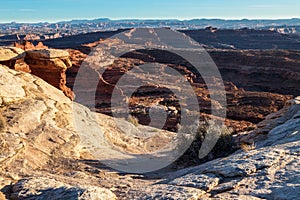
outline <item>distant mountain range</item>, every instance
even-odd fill
[[[270,20],[266,19],[252,20],[246,19],[236,20],[214,19],[196,19],[188,20],[166,19],[153,19],[149,20],[145,19],[130,19],[116,20],[112,20],[108,18],[98,18],[100,19],[86,20],[76,20],[57,22],[57,24],[71,24],[94,23],[137,23],[154,24],[158,24],[160,23],[173,25],[177,24],[178,25],[193,25],[200,26],[204,27],[211,26],[218,28],[227,28],[231,29],[240,28],[255,28],[271,26],[300,26],[300,18]]]
[[[277,32],[281,34],[286,34],[297,37],[300,36],[300,18],[271,20],[250,20],[246,19],[238,20],[210,19],[196,19],[188,20],[166,19],[153,19],[149,20],[139,19],[134,19],[112,20],[108,18],[98,18],[100,19],[86,20],[78,20],[64,21],[53,23],[44,22],[36,23],[18,23],[14,22],[8,23],[0,23],[0,44],[10,44],[13,42],[21,40],[38,41],[52,39],[63,38],[91,33],[114,31],[135,28],[155,28],[166,27],[181,31],[190,30],[203,30],[210,31],[213,33],[217,30],[242,30],[247,29],[269,31],[276,33]]]
[[[108,18],[98,18],[100,19],[84,20],[78,20],[64,21],[53,23],[44,22],[36,23],[18,23],[14,22],[10,23],[0,23],[0,25],[24,25],[24,24],[33,26],[35,25],[40,26],[50,24],[55,24],[60,25],[64,24],[71,25],[88,24],[92,25],[97,24],[101,25],[109,23],[109,24],[113,24],[122,26],[118,28],[128,28],[130,25],[135,27],[138,26],[156,26],[154,27],[161,26],[167,26],[180,28],[184,29],[185,28],[204,28],[208,26],[211,26],[222,29],[228,29],[251,28],[278,27],[279,26],[300,26],[300,18],[270,20],[266,19],[251,20],[247,19],[236,20],[214,19],[194,19],[188,20],[166,19],[132,19],[112,20]]]

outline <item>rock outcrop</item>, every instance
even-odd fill
[[[118,160],[118,154],[104,143],[88,151],[84,138],[91,138],[96,141],[95,134],[100,134],[92,131],[94,126],[100,126],[104,135],[116,149],[120,149],[131,154],[150,153],[162,147],[176,135],[173,133],[142,126],[136,126],[121,118],[118,123],[130,129],[138,129],[142,137],[130,137],[122,132],[116,125],[114,118],[101,114],[97,114],[96,122],[91,113],[86,107],[74,103],[59,90],[37,77],[30,74],[12,70],[0,64],[0,109],[1,121],[6,124],[0,130],[0,189],[7,197],[15,199],[34,198],[46,199],[55,194],[57,198],[77,195],[83,199],[115,199],[110,191],[122,190],[118,186],[130,184],[130,181],[135,181],[129,175],[121,176],[97,161],[93,152],[98,150],[98,159],[108,160],[114,158]],[[155,136],[146,138],[143,134],[151,130]],[[137,159],[132,162],[139,162]]]
[[[291,120],[297,118],[297,114],[300,108],[300,97],[290,100],[284,108],[277,112],[271,114],[267,116],[265,120],[257,124],[258,128],[252,131],[242,134],[236,136],[237,143],[247,143],[260,142],[255,145],[257,146],[261,146],[284,142],[287,139],[292,139],[292,137],[288,137],[288,131],[286,134],[282,133],[278,134],[279,129],[282,128],[283,131],[291,130],[299,128],[298,120]],[[300,135],[295,132],[295,136]],[[289,128],[286,124],[290,124]],[[276,130],[277,131],[273,131],[273,129]],[[281,125],[284,124],[284,126]]]
[[[71,101],[60,91],[37,77],[27,73],[10,70],[7,67],[0,65],[0,80],[1,84],[0,95],[0,110],[2,118],[5,120],[5,127],[1,132],[0,137],[1,143],[0,148],[1,176],[18,178],[20,174],[39,168],[50,161],[52,156],[59,152],[60,155],[68,155],[74,158],[74,151],[67,152],[62,149],[63,145],[75,147],[77,143],[76,135],[70,124],[72,118],[64,113],[71,113]]]
[[[9,68],[17,70],[26,72],[30,72],[30,68],[29,67],[24,61],[26,55],[25,51],[24,51],[21,49],[13,47],[0,47],[0,64],[2,64],[8,66]]]
[[[51,49],[47,49],[41,42],[36,46],[29,42],[24,42],[24,44],[15,44],[16,47],[0,47],[0,63],[18,71],[22,71],[33,74],[43,79],[52,85],[62,90],[66,96],[73,100],[74,98],[74,94],[71,89],[66,86],[67,83],[66,78],[66,70],[73,66],[69,58],[69,55],[67,51]]]
[[[66,87],[66,70],[72,66],[71,60],[70,62],[68,52],[62,50],[48,49],[43,49],[39,50],[30,50],[26,51],[26,56],[25,60],[31,68],[32,74],[36,75],[52,85],[62,90],[66,96],[73,100],[74,99],[74,95],[70,88]]]

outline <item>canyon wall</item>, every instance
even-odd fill
[[[292,98],[286,91],[291,91],[292,94],[297,94],[298,89],[297,84],[297,76],[292,75],[298,73],[297,62],[286,59],[284,55],[280,58],[282,62],[276,65],[274,60],[272,65],[263,61],[257,62],[253,62],[258,67],[252,67],[248,73],[244,72],[245,68],[242,61],[246,60],[241,51],[232,51],[222,50],[209,52],[219,68],[224,81],[227,95],[227,115],[226,124],[232,127],[238,132],[254,128],[256,124],[264,119],[269,114],[277,111],[283,107],[287,101]],[[111,115],[110,101],[112,92],[115,86],[119,80],[125,73],[134,68],[139,69],[139,65],[156,62],[166,65],[178,71],[189,80],[197,95],[198,100],[203,118],[209,118],[211,105],[209,94],[205,83],[202,78],[188,62],[171,53],[154,50],[148,51],[141,50],[124,55],[120,58],[118,58],[111,64],[106,66],[105,72],[99,81],[96,93],[96,102],[85,102],[87,106],[96,103],[96,111]],[[180,118],[180,111],[174,95],[164,88],[149,86],[139,88],[129,102],[131,114],[137,117],[140,123],[146,125],[150,123],[149,112],[149,108],[154,105],[160,105],[166,110],[177,114],[171,114],[164,128],[168,130],[173,130]],[[74,84],[76,75],[82,62],[87,55],[75,50],[69,50],[73,64],[73,67],[67,70],[67,79],[68,85],[71,89]],[[98,76],[97,69],[89,68],[89,77]],[[253,51],[257,54],[259,60],[259,55],[266,59],[267,56],[263,57],[262,52]],[[94,79],[86,77],[87,84]],[[287,78],[290,73],[292,85]],[[280,68],[281,64],[285,64],[286,67]],[[277,84],[282,84],[281,87],[276,88]],[[267,89],[268,85],[274,89]],[[91,91],[89,95],[93,95],[93,91]],[[252,63],[249,59],[247,64]],[[143,77],[136,77],[137,80]],[[226,57],[232,53],[231,57]],[[165,71],[161,71],[163,76]],[[104,56],[103,60],[107,59]],[[273,76],[278,78],[272,78]],[[248,87],[243,86],[248,85]]]

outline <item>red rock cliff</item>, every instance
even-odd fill
[[[74,99],[74,95],[70,88],[66,87],[66,70],[72,66],[72,64],[69,58],[69,53],[65,51],[61,50],[49,49],[43,49],[39,50],[30,50],[26,52],[26,56],[25,60],[29,65],[33,74],[43,79],[55,87],[61,89],[67,97],[73,100]]]

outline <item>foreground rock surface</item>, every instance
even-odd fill
[[[43,183],[43,178],[55,181],[63,183],[64,187],[76,187],[82,188],[98,187],[97,192],[103,188],[119,192],[118,191],[122,189],[121,185],[130,186],[131,182],[143,182],[143,180],[135,180],[129,175],[119,175],[96,160],[95,156],[86,149],[83,140],[84,136],[88,138],[93,136],[88,129],[95,125],[101,125],[104,135],[115,147],[127,152],[135,154],[148,153],[156,150],[161,144],[163,147],[174,134],[166,131],[154,130],[156,137],[137,137],[131,138],[122,133],[115,123],[113,118],[100,114],[96,114],[98,122],[91,118],[92,114],[84,107],[74,103],[59,90],[37,77],[27,73],[19,72],[10,69],[5,66],[0,65],[0,167],[0,189],[10,199],[12,189],[9,185],[13,185],[21,179],[26,178],[17,184],[14,190],[14,199],[22,199],[23,190],[29,187],[33,188],[38,192],[42,186],[36,183],[40,180]],[[104,144],[100,146],[101,148],[101,154],[103,159],[111,159],[112,155],[116,159],[121,158]],[[126,120],[121,120],[120,123],[127,128],[140,129],[140,133],[147,132],[148,127],[141,126],[137,127]],[[77,124],[78,121],[87,135],[80,134]],[[76,109],[76,113],[79,113],[81,117],[74,119],[74,109]],[[43,193],[41,199],[47,198],[50,193]],[[105,196],[102,199],[110,199]],[[144,183],[135,185],[146,185]],[[97,197],[90,199],[100,199]]]
[[[137,190],[129,192],[131,198],[140,199],[167,199],[170,192],[170,186],[173,194],[182,191],[182,188],[197,189],[206,191],[200,199],[298,199],[300,195],[300,169],[299,165],[300,147],[300,103],[299,98],[293,100],[292,105],[278,113],[280,117],[273,118],[273,126],[267,134],[265,132],[265,139],[257,141],[257,147],[252,150],[243,151],[241,150],[232,155],[225,158],[212,161],[199,166],[182,170],[171,174],[163,181],[158,185],[153,185],[141,190]],[[194,195],[194,191],[186,194]],[[173,196],[169,199],[178,199]],[[268,120],[269,124],[272,120]]]
[[[35,199],[35,200],[39,199],[43,200],[64,199],[73,199],[88,200],[92,199],[103,200],[109,199],[113,200],[117,198],[112,192],[106,189],[97,187],[71,186],[70,185],[47,178],[29,178],[27,179],[23,179],[14,185],[12,189],[11,199]]]
[[[114,118],[97,113],[97,121],[93,120],[87,108],[73,103],[59,90],[39,78],[26,73],[15,71],[0,65],[0,179],[0,190],[7,198],[18,199],[46,199],[53,196],[59,198],[77,197],[84,199],[114,199],[116,194],[118,199],[292,199],[297,199],[300,195],[299,191],[300,165],[299,161],[300,151],[300,120],[299,97],[292,101],[282,110],[267,117],[266,121],[262,122],[256,132],[250,132],[256,136],[252,138],[255,142],[255,146],[252,150],[245,148],[228,157],[214,160],[198,166],[177,171],[164,171],[142,175],[125,174],[117,172],[105,166],[97,160],[92,152],[85,149],[82,143],[82,139],[75,122],[85,122],[90,126],[98,123],[104,130],[104,135],[115,147],[133,154],[148,153],[156,150],[155,144],[164,145],[173,135],[169,132],[155,130],[158,136],[150,139],[135,137],[127,137],[113,124]],[[105,150],[105,146],[101,149],[104,157],[119,156]],[[123,119],[122,124],[127,127],[143,129],[147,127],[136,127]],[[74,121],[73,105],[77,108],[80,118]],[[264,136],[263,139],[257,136]]]

